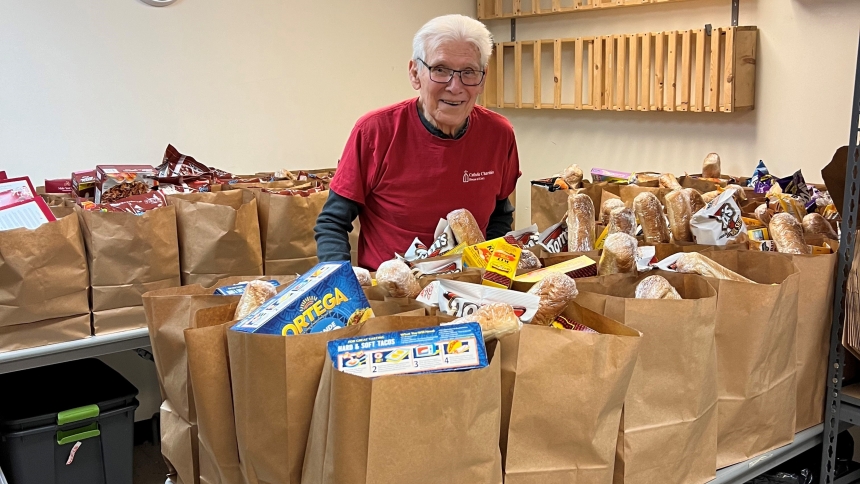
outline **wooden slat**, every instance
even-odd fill
[[[681,90],[681,103],[677,110],[681,111],[689,111],[690,97],[691,69],[691,33],[688,29],[682,32],[682,57]]]
[[[603,42],[602,37],[595,37],[592,43],[593,47],[592,52],[594,66],[590,83],[592,87],[592,105],[594,110],[601,110],[604,101],[603,76]]]
[[[756,27],[736,27],[735,31],[732,54],[734,58],[734,65],[732,87],[732,111],[754,109],[755,101],[756,51],[758,32]]]
[[[496,51],[498,54],[497,61],[497,101],[496,105],[500,108],[504,107],[504,96],[505,92],[504,85],[505,74],[504,67],[504,44],[498,43],[496,46]]]
[[[494,9],[494,16],[495,18],[502,17],[504,16],[503,9],[503,1],[501,0],[495,0]]]
[[[651,104],[650,98],[651,94],[651,63],[652,59],[651,50],[651,41],[652,37],[650,33],[646,33],[641,36],[642,48],[642,53],[641,57],[642,61],[641,94],[638,106],[640,111],[649,111]]]
[[[561,4],[560,0],[552,0],[552,11],[554,12],[558,12],[561,8]]]
[[[617,46],[616,50],[617,54],[616,93],[615,109],[619,111],[624,110],[626,95],[625,88],[627,64],[626,54],[627,50],[627,37],[624,35],[615,36],[617,42]]]
[[[487,16],[482,18],[515,18],[552,15],[569,12],[587,11],[597,9],[617,8],[647,5],[654,3],[674,3],[693,0],[586,0],[573,0],[573,7],[562,7],[560,0],[553,0],[552,8],[548,10],[541,10],[537,2],[537,7],[523,11],[518,14],[514,12],[506,13],[502,13],[501,8],[497,9],[496,15],[492,17]],[[481,19],[481,10],[478,10],[478,18]]]
[[[533,103],[535,109],[540,109],[542,104],[541,83],[541,62],[542,42],[538,40],[534,42],[533,52],[534,92],[534,98]]]
[[[522,108],[522,41],[517,41],[514,46],[515,50],[515,108]]]
[[[709,98],[708,103],[705,109],[708,112],[714,112],[719,111],[720,74],[720,52],[722,29],[713,28],[711,38],[709,77]]]
[[[521,0],[512,0],[513,14],[518,17],[522,15],[521,6]]]
[[[554,79],[554,109],[560,109],[561,105],[562,79],[562,68],[561,64],[562,60],[561,51],[562,53],[561,43],[561,39],[554,39],[554,61],[553,65]]]
[[[668,33],[668,55],[667,70],[668,76],[666,101],[665,106],[665,110],[670,111],[675,111],[677,107],[677,49],[678,45],[677,38],[677,31],[672,31]]]
[[[583,56],[584,51],[582,38],[577,38],[575,42],[575,69],[574,67],[575,75],[575,90],[574,109],[582,109],[583,82],[583,65],[584,61]]]
[[[486,18],[484,0],[477,0],[477,18],[480,19],[484,19]]]
[[[724,101],[720,111],[727,112],[732,112],[734,99],[733,81],[735,67],[734,62],[735,58],[734,53],[734,46],[735,28],[731,27],[726,29],[725,52],[725,63],[723,85],[724,95],[723,93]]]
[[[639,59],[638,48],[638,35],[635,34],[628,36],[629,46],[629,69],[628,92],[628,101],[624,108],[627,110],[636,110],[638,101],[638,63]]]
[[[704,29],[699,29],[695,31],[696,41],[696,71],[694,89],[695,98],[691,110],[695,112],[702,112],[704,105],[705,64],[705,46],[707,41]]]
[[[655,91],[652,106],[652,110],[656,110],[659,111],[663,109],[664,83],[664,69],[665,71],[664,58],[665,53],[664,49],[666,40],[665,32],[660,32],[655,35]]]
[[[605,76],[603,85],[604,95],[601,109],[608,110],[613,108],[614,80],[615,60],[615,38],[611,36],[602,37],[604,44],[605,53],[604,72]]]

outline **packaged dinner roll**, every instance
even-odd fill
[[[839,238],[828,221],[819,213],[811,213],[803,217],[802,224],[804,233],[809,235],[816,234],[820,234],[835,240]]]
[[[754,211],[755,218],[767,226],[770,223],[771,219],[775,212],[767,206],[769,205],[763,203],[757,207]]]
[[[719,155],[716,153],[709,153],[705,158],[703,162],[702,171],[702,177],[707,178],[719,179],[721,176],[721,161]]]
[[[273,297],[277,294],[277,290],[275,286],[269,282],[265,281],[254,280],[248,282],[236,308],[234,319],[243,319],[269,299]]]
[[[703,209],[695,213],[690,220],[690,229],[696,242],[705,245],[726,245],[733,242],[737,243],[737,238],[742,235],[746,238],[746,226],[741,217],[741,211],[734,198],[733,190],[725,190],[722,194]]]
[[[619,232],[628,234],[635,237],[636,233],[636,221],[634,213],[632,209],[624,207],[614,208],[610,213],[609,221],[608,225],[609,229],[608,233],[610,234]]]
[[[681,187],[677,179],[673,174],[669,173],[665,173],[659,176],[659,183],[660,187],[664,188],[673,189],[680,189]]]
[[[567,185],[572,189],[578,188],[582,181],[583,177],[583,173],[579,166],[575,164],[572,164],[563,171],[562,177]]]
[[[811,254],[811,249],[806,243],[804,239],[802,226],[793,215],[786,213],[777,213],[772,217],[768,227],[770,236],[774,241],[778,252],[794,254]]]
[[[740,185],[734,184],[728,184],[725,188],[725,190],[733,189],[735,190],[734,195],[735,200],[740,204],[747,200],[746,193],[744,189]]]
[[[574,279],[562,273],[551,272],[529,289],[528,293],[541,297],[538,310],[530,323],[547,326],[551,325],[555,320],[573,300],[579,294]]]
[[[584,252],[593,250],[595,237],[595,208],[592,200],[588,195],[582,194],[571,194],[568,199],[568,250],[572,252]]]
[[[366,269],[359,267],[353,267],[353,270],[361,286],[368,286],[366,287],[372,286],[372,278],[370,272]]]
[[[624,203],[620,198],[609,198],[604,201],[601,206],[601,223],[605,226],[609,226],[609,216],[613,209],[626,207]]]
[[[377,270],[376,274],[377,284],[389,293],[393,297],[399,298],[408,297],[416,297],[421,291],[420,285],[409,267],[402,261],[394,259],[382,263]]]
[[[635,197],[633,204],[636,217],[642,227],[643,235],[646,243],[650,244],[665,243],[669,243],[669,230],[663,215],[663,207],[656,195],[650,192],[643,192]]]
[[[691,203],[691,213],[695,214],[707,205],[705,203],[701,193],[697,190],[693,188],[686,188],[682,189],[687,193]]]
[[[755,282],[728,269],[714,261],[699,253],[684,253],[678,257],[675,263],[676,272],[685,273],[698,274],[707,277],[711,277],[724,280],[730,280],[740,282],[746,282],[753,283]]]
[[[605,241],[602,253],[598,265],[598,275],[605,275],[617,273],[626,273],[633,272],[636,267],[636,259],[638,244],[636,238],[628,234],[619,232],[608,235]]]
[[[458,209],[449,213],[446,218],[449,225],[456,239],[459,244],[474,245],[485,241],[484,236],[473,215],[466,209]]]
[[[445,325],[461,324],[471,322],[476,322],[480,325],[484,339],[488,342],[506,335],[520,330],[522,326],[522,322],[518,319],[512,306],[506,303],[494,302],[482,306],[473,313],[469,315],[444,324]]]
[[[666,209],[671,233],[675,242],[692,242],[693,240],[690,228],[690,220],[692,215],[692,211],[689,196],[684,190],[674,190],[665,196]]]
[[[635,299],[682,299],[675,288],[663,277],[659,275],[653,275],[647,277],[640,281],[635,290]]]
[[[718,197],[721,193],[719,190],[714,190],[712,191],[706,192],[701,195],[702,199],[702,201],[706,204],[710,203],[712,201]]]
[[[520,259],[518,265],[518,270],[525,270],[532,271],[530,270],[540,269],[542,265],[539,258],[532,252],[528,250],[524,250],[521,252]]]

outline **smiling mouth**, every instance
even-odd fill
[[[461,105],[465,102],[463,101],[452,101],[440,100],[442,103],[447,105],[456,107]]]

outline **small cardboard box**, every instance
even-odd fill
[[[153,179],[157,174],[157,170],[149,165],[100,165],[96,167],[95,188],[95,203],[112,203],[130,196],[144,194],[152,190],[156,183]]]

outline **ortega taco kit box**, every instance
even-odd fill
[[[374,315],[349,261],[320,263],[297,279],[287,288],[258,308],[234,326],[231,330],[249,333],[277,334],[286,336],[307,333],[320,333],[363,322]]]

